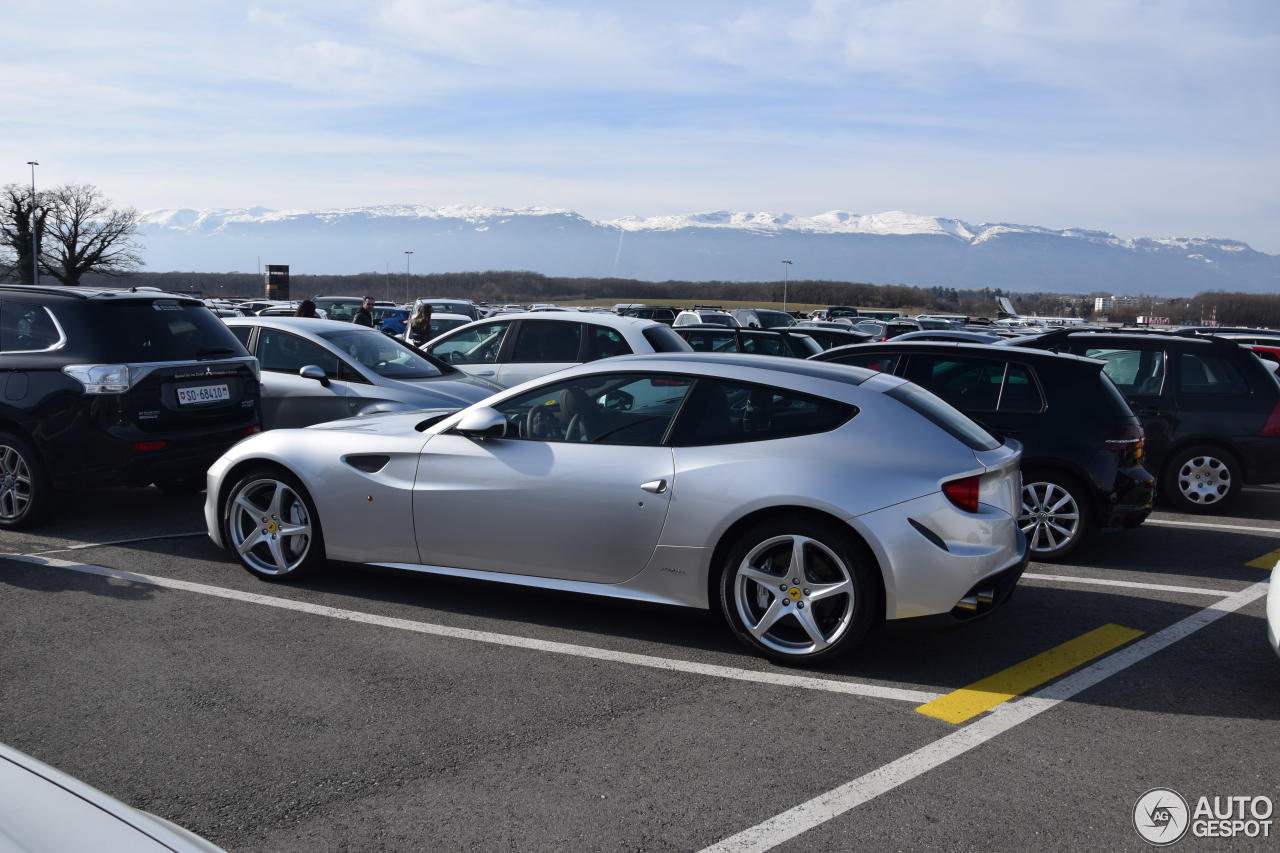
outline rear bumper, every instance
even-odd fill
[[[257,423],[247,426],[215,430],[196,434],[130,431],[135,434],[119,435],[100,433],[95,437],[92,463],[84,466],[49,465],[55,487],[70,489],[109,486],[143,486],[157,481],[184,478],[202,474],[225,452],[257,428]],[[165,442],[164,448],[152,450],[134,450],[138,442]]]
[[[1155,479],[1145,468],[1140,466],[1118,470],[1112,490],[1106,496],[1106,500],[1099,508],[1099,528],[1112,530],[1138,527],[1151,514],[1155,493]]]
[[[1239,453],[1244,481],[1251,484],[1263,484],[1280,482],[1280,437],[1270,436],[1256,436],[1235,439],[1235,446]]]

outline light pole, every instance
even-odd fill
[[[26,161],[31,168],[31,196],[30,219],[33,285],[39,285],[38,261],[39,247],[39,236],[37,231],[35,167],[40,164],[36,161]]]
[[[406,274],[405,283],[406,305],[409,300],[409,281],[411,256],[414,252],[411,250],[405,250],[406,260]]]
[[[785,313],[787,309],[787,296],[788,274],[789,268],[792,264],[792,260],[782,260],[781,262],[784,266],[784,281],[783,304],[783,312]]]

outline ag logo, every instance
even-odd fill
[[[1134,824],[1137,831],[1145,841],[1157,846],[1165,846],[1175,843],[1185,835],[1189,826],[1189,809],[1183,797],[1173,790],[1164,788],[1154,788],[1143,794],[1135,804],[1133,815]]]

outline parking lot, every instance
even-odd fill
[[[1249,488],[1228,515],[1191,517],[1158,510],[1139,531],[1097,536],[1063,565],[1032,564],[1011,604],[992,618],[951,630],[889,628],[837,663],[807,671],[776,667],[737,646],[714,614],[437,577],[340,567],[300,584],[267,584],[248,575],[204,537],[200,496],[170,498],[151,488],[80,494],[46,528],[0,537],[0,740],[233,850],[533,849],[544,850],[799,850],[1145,848],[1133,825],[1134,802],[1151,787],[1170,787],[1185,796],[1277,796],[1275,734],[1280,712],[1280,662],[1267,646],[1264,611],[1267,570],[1280,556],[1280,488]],[[1275,840],[1188,838],[1179,847],[1261,849]]]

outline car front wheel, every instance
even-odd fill
[[[1219,448],[1205,445],[1186,448],[1175,453],[1166,464],[1160,486],[1167,501],[1180,511],[1194,513],[1213,513],[1221,510],[1239,495],[1242,485],[1242,474],[1238,463],[1232,454]]]
[[[806,664],[838,655],[859,644],[877,615],[876,584],[868,559],[851,543],[851,536],[832,525],[800,517],[792,519],[783,517],[748,529],[734,544],[723,567],[720,587],[722,610],[736,637],[749,647],[775,661],[788,664]]]
[[[228,495],[223,514],[224,540],[246,570],[260,578],[268,580],[291,580],[313,572],[325,562],[323,539],[316,510],[305,488],[295,476],[279,469],[266,468],[253,471],[238,481]]]

